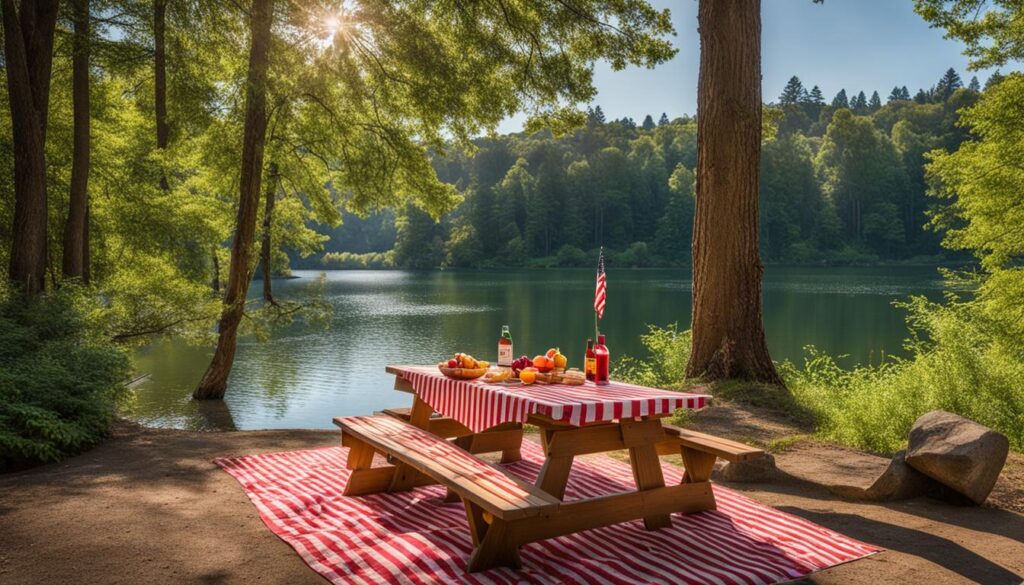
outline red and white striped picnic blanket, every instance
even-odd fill
[[[437,412],[461,422],[474,432],[479,432],[503,423],[513,422],[524,423],[530,414],[539,414],[575,425],[597,422],[606,422],[626,417],[672,414],[676,409],[701,409],[711,400],[709,395],[661,390],[614,381],[602,387],[589,383],[577,386],[559,384],[511,386],[488,384],[480,380],[457,380],[443,376],[435,366],[389,366],[410,382],[416,394]]]
[[[393,494],[384,493],[355,498],[342,496],[350,472],[346,467],[347,448],[330,448],[219,459],[215,462],[238,480],[269,528],[297,551],[309,566],[334,584],[577,584],[628,585],[643,583],[703,585],[763,585],[798,578],[815,571],[870,555],[881,550],[799,517],[768,507],[732,490],[713,484],[718,510],[690,514],[672,514],[672,527],[646,532],[641,521],[623,523],[526,545],[522,549],[523,570],[497,569],[471,574],[464,573],[473,548],[462,503],[444,503],[445,488],[435,485]],[[635,489],[630,465],[604,456],[589,456],[577,459],[566,492],[567,501]],[[505,467],[528,482],[534,482],[545,459],[539,444],[523,441],[523,460]],[[663,463],[666,483],[680,483],[682,468]],[[841,515],[831,519],[841,525]]]

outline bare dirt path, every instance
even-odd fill
[[[214,457],[332,445],[338,443],[338,433],[326,431],[195,432],[148,429],[120,423],[111,439],[94,450],[66,462],[0,477],[0,583],[7,585],[50,583],[104,584],[109,583],[324,583],[291,549],[266,529],[236,481],[210,463]],[[855,479],[885,460],[816,443],[799,443],[776,455],[780,467],[791,476],[771,484],[731,485],[759,500],[841,532],[889,548],[887,552],[817,574],[805,582],[877,585],[885,583],[1020,583],[1024,577],[1024,515],[996,507],[958,508],[924,499],[884,506],[844,502],[800,477],[845,473]],[[760,441],[794,431],[784,423],[747,410],[716,406],[696,422]],[[1012,494],[1021,489],[1019,475],[1001,480]]]

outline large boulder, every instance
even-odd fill
[[[963,495],[976,504],[981,505],[990,493],[1008,456],[1009,442],[1006,436],[963,417],[943,411],[932,411],[921,416],[912,427],[905,459],[907,464],[924,474]]]
[[[827,486],[834,494],[847,499],[873,501],[890,501],[910,499],[929,493],[933,480],[908,465],[905,460],[905,451],[900,451],[892,459],[884,472],[867,488],[859,486],[835,484]]]

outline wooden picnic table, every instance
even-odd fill
[[[642,518],[648,531],[671,525],[671,513],[693,513],[716,508],[709,478],[717,456],[737,460],[761,456],[760,450],[727,440],[662,424],[662,418],[680,409],[701,409],[709,403],[709,395],[669,391],[616,382],[605,385],[499,385],[477,380],[457,380],[444,377],[435,366],[390,365],[385,369],[396,376],[394,388],[414,394],[411,408],[385,409],[384,416],[335,418],[350,449],[347,496],[406,490],[423,484],[440,483],[447,486],[450,501],[463,500],[476,549],[467,567],[471,572],[501,565],[518,566],[518,547],[526,543]],[[586,499],[563,501],[575,456],[628,449],[636,490]],[[534,486],[526,483],[498,467],[472,456],[477,453],[502,452],[503,463],[519,459],[524,422],[539,427],[545,461]],[[686,471],[683,484],[666,487],[658,455],[673,453],[682,455]],[[394,464],[388,468],[372,467],[373,452],[388,454]]]

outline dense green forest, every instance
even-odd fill
[[[589,265],[602,244],[614,266],[685,265],[689,263],[697,140],[695,119],[646,116],[639,124],[631,119],[607,120],[599,105],[589,110],[586,126],[558,139],[548,132],[477,139],[474,153],[450,152],[433,156],[439,178],[458,187],[465,199],[439,223],[412,205],[401,209],[393,223],[390,211],[361,219],[351,215],[331,235],[323,265],[330,267],[471,267],[541,265]],[[982,88],[976,76],[965,84],[951,68],[930,89],[921,89],[912,97],[907,87],[894,87],[883,104],[878,91],[850,96],[843,89],[829,102],[815,85],[809,91],[795,75],[775,102],[767,105],[761,179],[761,256],[768,262],[848,264],[887,261],[935,262],[957,257],[940,246],[941,235],[927,227],[935,200],[928,197],[924,168],[931,150],[955,152],[970,133],[959,124],[959,110],[976,102]]]

